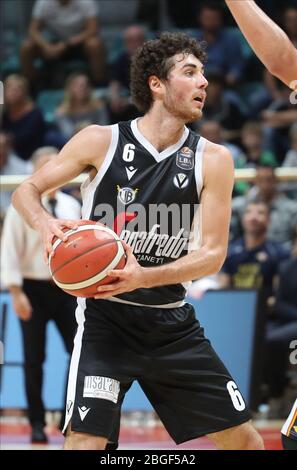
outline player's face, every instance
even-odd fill
[[[185,122],[192,122],[202,117],[202,111],[206,97],[206,90],[208,83],[204,75],[204,71],[203,64],[192,54],[178,54],[174,56],[175,65],[169,73],[168,79],[165,83],[165,93],[163,103],[165,108],[172,114]]]

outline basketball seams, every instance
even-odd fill
[[[85,288],[90,286],[101,280],[106,277],[106,273],[110,270],[115,268],[118,264],[125,253],[123,246],[120,239],[117,242],[118,250],[117,254],[112,261],[104,270],[92,277],[80,282],[76,283],[69,284],[65,283],[61,283],[54,279],[54,280],[58,287],[69,290],[73,291]]]
[[[68,263],[78,259],[82,256],[91,252],[99,247],[103,247],[109,244],[118,243],[118,240],[114,239],[110,240],[107,240],[103,243],[99,243],[86,251],[75,256],[70,258],[59,266],[53,271],[51,271],[52,276],[54,276],[57,272],[58,271],[67,265]]]

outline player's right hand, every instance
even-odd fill
[[[57,219],[53,217],[49,217],[42,223],[40,225],[39,231],[43,241],[44,247],[44,258],[46,263],[48,263],[48,259],[53,250],[53,241],[54,237],[58,238],[65,242],[66,242],[68,238],[63,229],[67,228],[70,229],[77,229],[79,225],[85,224],[85,221],[81,220]]]

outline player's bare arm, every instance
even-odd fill
[[[234,178],[233,160],[228,150],[224,147],[208,142],[204,157],[204,185],[201,198],[202,238],[200,248],[177,260],[160,267],[144,268],[139,265],[130,248],[126,246],[127,264],[123,270],[113,270],[108,274],[120,278],[114,284],[99,286],[97,298],[105,298],[134,290],[142,287],[147,288],[165,285],[181,283],[201,278],[219,271],[226,257],[231,213],[231,201]]]
[[[256,54],[270,72],[281,80],[293,89],[297,89],[297,51],[283,30],[272,21],[258,6],[253,0],[246,0],[242,1],[236,0],[225,0],[225,1],[243,34]]]
[[[65,235],[62,230],[62,227],[74,228],[79,225],[79,221],[56,219],[50,214],[45,209],[42,205],[41,196],[64,185],[90,167],[94,168],[98,171],[110,144],[111,136],[111,131],[110,127],[102,127],[93,125],[86,128],[73,137],[63,148],[57,157],[53,159],[43,166],[35,173],[23,182],[14,193],[12,200],[14,207],[32,228],[40,232],[45,245],[46,254],[48,255],[51,251],[52,247],[51,243],[54,236],[65,239]]]

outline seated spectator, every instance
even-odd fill
[[[242,144],[244,151],[244,158],[242,161],[242,168],[254,168],[260,164],[269,166],[273,167],[277,167],[278,163],[276,158],[274,154],[270,151],[263,148],[264,137],[263,133],[263,129],[261,123],[255,122],[247,122],[242,129]]]
[[[196,123],[195,130],[197,130],[203,137],[212,142],[227,147],[232,155],[235,166],[237,168],[237,162],[243,158],[243,154],[241,148],[223,139],[223,131],[222,127],[218,121],[212,120],[203,120]]]
[[[289,135],[290,139],[290,148],[287,153],[283,162],[282,166],[285,167],[297,167],[297,124],[296,124],[291,127]]]
[[[266,340],[267,349],[266,354],[265,371],[264,375],[269,388],[269,418],[283,418],[287,416],[288,412],[288,405],[285,401],[284,391],[289,382],[287,374],[289,366],[290,346],[290,342],[297,339],[297,230],[296,230],[291,258],[282,264],[280,271],[280,279],[276,294],[276,300],[273,314],[269,320],[267,325]]]
[[[292,92],[288,87],[281,83],[280,86],[280,92],[281,98],[272,102],[268,108],[262,112],[261,116],[263,124],[265,125],[265,148],[271,149],[278,157],[279,162],[282,163],[284,159],[285,155],[289,148],[289,134],[290,128],[297,120],[297,111],[296,107],[290,98]]]
[[[112,66],[111,79],[109,90],[111,116],[113,123],[123,120],[133,119],[140,114],[131,102],[129,94],[130,82],[130,67],[132,58],[138,48],[142,45],[145,40],[145,31],[141,26],[135,25],[127,28],[123,34],[124,45],[125,49]]]
[[[236,144],[239,143],[240,131],[245,121],[245,117],[236,100],[232,99],[228,93],[226,93],[224,76],[222,74],[214,73],[207,74],[207,79],[209,83],[207,90],[207,99],[203,110],[203,114],[205,119],[219,122],[223,129],[223,139]]]
[[[32,170],[32,166],[30,162],[26,162],[18,157],[13,151],[12,146],[11,136],[5,132],[0,130],[0,175],[25,175],[30,174]],[[0,206],[0,219],[3,218],[10,204],[11,200],[12,191],[8,191],[1,189]]]
[[[227,257],[221,271],[219,279],[222,288],[226,288],[231,287],[237,289],[261,289],[267,299],[273,294],[273,284],[278,272],[280,263],[287,258],[289,254],[280,243],[268,240],[269,210],[268,205],[263,202],[249,202],[245,209],[243,217],[243,237],[230,243]]]
[[[81,58],[86,59],[89,65],[91,77],[95,84],[105,82],[105,54],[103,44],[98,35],[97,1],[91,0],[37,0],[34,6],[32,14],[32,19],[29,28],[29,36],[23,43],[21,47],[21,61],[22,73],[30,80],[36,79],[37,73],[34,60],[39,57],[49,63],[60,58],[64,60]]]
[[[248,122],[242,127],[241,138],[241,142],[243,149],[241,156],[235,163],[235,168],[254,168],[258,165],[264,164],[274,167],[278,166],[277,161],[273,153],[268,150],[263,150],[263,132],[261,123],[255,122]],[[235,183],[234,190],[234,195],[244,195],[250,189],[250,183],[243,181]]]
[[[215,1],[208,1],[203,4],[198,14],[197,19],[201,29],[198,31],[197,40],[205,40],[207,44],[207,52],[206,73],[213,72],[219,73],[225,77],[226,85],[232,87],[238,83],[241,79],[245,63],[239,37],[235,32],[224,29],[223,18],[223,7]]]
[[[27,80],[22,76],[14,74],[7,77],[4,83],[4,101],[5,105],[3,115],[2,128],[6,131],[12,134],[16,153],[24,160],[28,160],[31,156],[33,152],[43,144],[46,131],[46,124],[40,109],[36,107],[29,95],[28,84]]]
[[[286,154],[285,158],[283,162],[282,166],[288,168],[297,167],[297,123],[291,127],[289,134],[290,142],[290,148]],[[290,182],[285,182],[281,184],[281,189],[289,195],[293,199],[297,199],[297,181]]]
[[[273,168],[268,166],[258,166],[255,180],[255,184],[251,189],[246,196],[240,196],[233,199],[232,204],[231,234],[233,239],[241,235],[241,224],[247,203],[261,201],[268,205],[270,213],[270,217],[267,235],[269,240],[286,244],[289,249],[297,222],[297,202],[289,199],[288,197],[278,191],[277,184],[277,179]]]
[[[109,119],[106,107],[103,101],[94,96],[88,77],[83,74],[78,73],[70,76],[67,81],[65,91],[65,97],[62,103],[56,112],[55,118],[55,122],[61,132],[66,138],[68,140],[79,130],[91,124],[105,125],[109,124]]]

